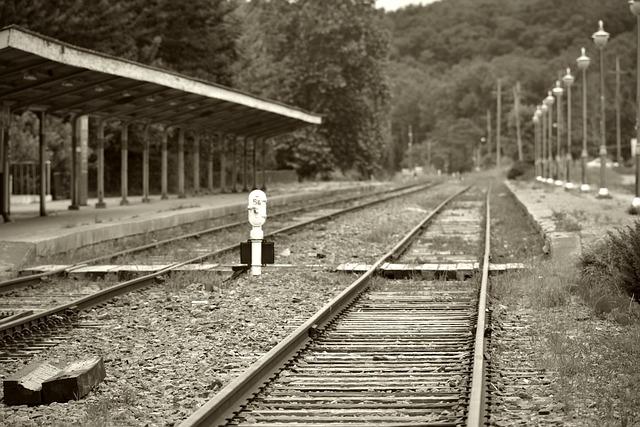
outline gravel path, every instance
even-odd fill
[[[112,304],[86,312],[81,320],[102,323],[102,328],[73,330],[68,343],[50,349],[40,355],[40,359],[60,361],[89,354],[103,355],[108,378],[84,400],[33,408],[0,406],[0,424],[15,425],[171,425],[183,419],[352,281],[354,277],[315,269],[303,268],[287,270],[269,270],[258,280],[243,277],[227,283],[213,273],[186,273],[173,276],[151,290],[140,291],[120,297]],[[417,223],[429,209],[435,206],[461,185],[447,184],[419,195],[379,205],[372,209],[343,216],[330,223],[316,225],[313,229],[276,239],[277,261],[301,265],[310,263],[328,266],[343,262],[371,261],[390,248],[394,240]],[[0,376],[4,376],[20,368],[16,362],[0,366]],[[229,261],[237,262],[237,254],[229,255]]]

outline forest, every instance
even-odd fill
[[[560,74],[574,65],[582,46],[593,60],[588,72],[590,155],[596,155],[598,124],[598,52],[590,38],[601,18],[611,38],[605,50],[607,93],[607,139],[610,150],[616,145],[614,66],[617,56],[621,66],[621,129],[624,157],[629,157],[628,141],[633,132],[635,119],[635,21],[625,1],[577,0],[563,2],[548,0],[443,0],[424,6],[410,6],[390,13],[376,8],[374,0],[193,0],[187,3],[164,0],[1,0],[0,5],[0,26],[15,24],[70,43],[219,83],[323,114],[324,125],[274,139],[271,163],[274,168],[296,170],[300,178],[327,178],[335,174],[364,179],[389,175],[408,165],[426,165],[429,158],[435,168],[462,172],[472,168],[472,151],[487,134],[487,113],[491,114],[491,126],[495,138],[496,120],[496,81],[502,80],[502,136],[503,156],[516,157],[514,89],[519,84],[519,115],[526,159],[531,160],[532,114]],[[27,113],[13,121],[14,160],[32,160],[35,152],[33,118]],[[61,120],[52,124],[48,144],[55,170],[68,170],[68,125]],[[118,133],[108,133],[107,159],[118,156]],[[574,129],[581,129],[580,96],[576,86]],[[483,164],[489,167],[494,158],[483,146]],[[576,130],[573,135],[577,152],[581,136]]]

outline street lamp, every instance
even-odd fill
[[[603,21],[599,21],[599,30],[592,35],[594,41],[600,52],[600,93],[601,115],[600,121],[601,143],[599,152],[601,164],[600,177],[600,186],[597,197],[600,198],[611,198],[606,183],[606,160],[607,160],[605,124],[606,120],[605,101],[605,92],[604,49],[609,38],[609,33],[604,30]]]
[[[582,72],[582,112],[583,136],[581,158],[581,182],[580,191],[585,192],[591,191],[586,178],[586,165],[588,156],[587,145],[587,76],[586,72],[592,60],[586,55],[586,48],[581,48],[581,56],[577,58],[576,62],[578,67]]]
[[[554,180],[552,176],[553,174],[553,157],[552,150],[553,128],[553,105],[555,101],[551,91],[549,91],[548,96],[543,100],[544,104],[548,107],[547,124],[547,165],[548,173],[546,182],[549,184],[553,184]]]
[[[482,147],[485,146],[487,139],[487,138],[483,136],[483,137],[480,138],[480,142],[481,144],[478,150],[478,168],[480,168],[482,167],[481,154]],[[488,153],[488,150],[487,151]]]
[[[559,80],[558,80],[555,87],[553,88],[552,93],[556,96],[557,100],[557,105],[556,109],[557,115],[556,149],[555,178],[555,186],[563,186],[564,184],[561,178],[561,147],[562,125],[562,98],[564,91]]]
[[[544,100],[543,101],[540,107],[542,123],[541,142],[541,151],[542,173],[542,177],[541,182],[546,182],[546,179],[549,175],[546,149],[547,143],[547,116],[548,108]]]
[[[635,179],[635,196],[632,201],[630,209],[630,213],[635,214],[640,214],[640,0],[631,0],[629,3],[631,12],[636,16],[637,20],[637,84],[637,91],[636,122],[636,141],[635,170],[636,174]]]
[[[571,180],[571,172],[572,154],[571,150],[572,136],[572,109],[571,88],[575,80],[571,72],[570,68],[567,68],[567,73],[562,79],[566,87],[567,93],[567,148],[565,172],[565,189],[569,190],[576,188]]]
[[[539,154],[540,146],[539,142],[540,136],[540,115],[542,114],[539,106],[538,106],[532,118],[532,121],[534,125],[534,168],[536,176],[536,180],[539,181],[542,179],[540,168]]]

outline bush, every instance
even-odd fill
[[[579,292],[586,302],[600,315],[619,310],[627,312],[635,317],[638,315],[638,306],[632,302],[640,297],[640,221],[636,221],[634,225],[618,229],[614,232],[609,232],[603,240],[588,251],[583,254],[580,260],[580,285]]]
[[[525,174],[528,168],[529,169],[528,165],[524,162],[519,161],[514,163],[512,167],[508,170],[507,175],[507,179],[513,180]]]

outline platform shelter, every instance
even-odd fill
[[[161,145],[161,198],[167,198],[168,154],[168,131],[177,129],[178,197],[185,197],[184,145],[186,136],[190,136],[193,144],[192,175],[194,189],[198,188],[200,181],[200,147],[204,142],[210,144],[208,163],[208,187],[213,190],[213,146],[217,145],[221,168],[226,169],[231,162],[231,191],[236,190],[239,146],[244,152],[242,163],[244,189],[248,188],[247,165],[247,146],[252,147],[252,185],[256,187],[256,152],[269,138],[311,125],[320,125],[322,117],[304,110],[199,79],[82,48],[15,26],[0,29],[0,211],[5,221],[10,221],[10,181],[9,177],[10,139],[9,125],[13,115],[30,109],[39,115],[39,165],[40,215],[46,215],[45,194],[46,136],[45,119],[48,114],[68,118],[72,125],[71,148],[71,202],[69,209],[78,209],[82,202],[80,185],[82,173],[86,174],[86,165],[81,162],[79,136],[88,119],[97,121],[97,208],[104,208],[104,126],[109,121],[121,123],[121,204],[128,204],[128,141],[131,125],[137,124],[143,128],[143,168],[142,173],[143,201],[149,201],[149,125],[161,125],[163,130]],[[225,173],[221,173],[219,187],[224,190],[227,186]]]

